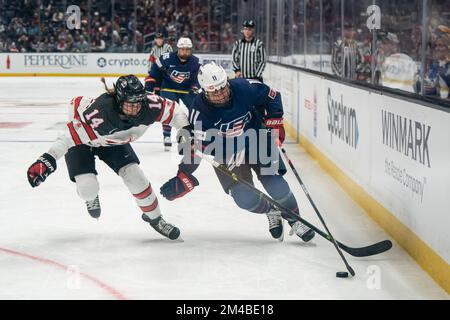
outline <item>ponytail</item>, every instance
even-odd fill
[[[107,83],[106,85],[106,81],[104,77],[103,77],[100,79],[103,84],[105,89],[107,93],[111,95],[115,95],[116,91],[114,86],[113,84],[113,88],[108,88]]]

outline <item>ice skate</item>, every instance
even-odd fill
[[[271,210],[271,211],[266,214],[268,219],[269,225],[269,230],[273,238],[278,240],[282,242],[284,238],[283,225],[283,220],[281,216],[281,212],[274,209]]]
[[[87,210],[91,217],[97,219],[100,217],[101,213],[101,208],[99,200],[99,196],[97,195],[98,196],[94,199],[90,201],[86,201],[85,203],[86,203]]]
[[[315,237],[315,232],[310,228],[303,224],[299,221],[294,222],[296,223],[288,223],[291,225],[291,229],[289,233],[290,237],[291,236],[295,234],[299,237],[305,242],[308,242]]]
[[[149,223],[157,232],[171,240],[181,240],[180,237],[180,229],[175,226],[169,223],[168,223],[160,216],[154,219],[150,219],[146,214],[142,214],[142,218],[144,221]]]

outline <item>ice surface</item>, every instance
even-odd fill
[[[347,256],[357,274],[356,278],[340,279],[335,277],[336,271],[346,270],[332,244],[317,236],[312,244],[304,245],[297,239],[286,236],[283,244],[270,238],[266,217],[248,213],[236,207],[230,197],[224,194],[210,167],[204,162],[196,173],[201,185],[184,198],[171,202],[159,198],[165,218],[180,227],[185,242],[172,242],[164,239],[140,219],[140,213],[133,199],[119,177],[98,160],[102,215],[99,221],[90,218],[82,201],[78,198],[74,184],[69,181],[64,160],[59,161],[57,171],[40,187],[32,189],[26,180],[26,168],[41,154],[46,151],[65,122],[67,105],[71,98],[78,95],[97,96],[104,90],[98,78],[0,78],[0,298],[7,299],[82,299],[330,299],[448,299],[448,295],[395,243],[392,251],[378,256],[360,259]],[[335,237],[351,246],[361,246],[389,238],[304,151],[289,142],[286,147]],[[133,145],[155,190],[176,173],[179,158],[175,151],[166,154],[163,149],[161,128],[159,124],[152,127],[141,140]],[[320,224],[294,177],[290,172],[287,178],[300,204],[302,214],[316,225]],[[374,268],[381,271],[378,289],[369,273]]]

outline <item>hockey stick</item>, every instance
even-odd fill
[[[307,221],[300,217],[289,209],[284,207],[276,201],[271,198],[232,172],[225,166],[208,157],[198,150],[196,150],[196,155],[210,163],[213,166],[236,181],[244,184],[275,207],[291,217],[301,222],[312,229],[317,233],[328,241],[333,242],[334,239],[324,232]],[[340,248],[349,254],[355,257],[365,257],[379,254],[389,250],[392,246],[392,244],[389,240],[385,240],[366,247],[355,248],[347,246],[337,241],[336,242]]]
[[[284,156],[293,172],[297,179],[300,185],[312,206],[316,213],[326,230],[331,239],[335,238],[331,235],[331,234],[324,220],[316,206],[310,195],[310,194],[297,171],[293,163],[289,157],[286,151],[283,147],[279,147],[280,150]],[[383,244],[383,246],[389,250],[392,246],[392,242],[388,240],[386,240],[379,243],[379,244]],[[376,248],[372,246],[367,247],[370,248],[370,252],[373,252]],[[381,245],[379,246],[382,247]]]
[[[310,195],[293,164],[286,152],[285,149],[280,146],[277,148],[279,148],[283,155],[284,155],[301,186],[303,190],[315,212],[322,224],[325,229],[327,234],[332,241],[332,242],[350,273],[353,277],[354,276],[354,272],[348,263],[341,251],[324,220],[318,209],[315,204]]]

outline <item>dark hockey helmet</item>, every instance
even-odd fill
[[[250,28],[255,28],[255,22],[252,20],[245,20],[243,23],[243,27]]]
[[[132,75],[128,75],[119,77],[115,84],[115,88],[116,100],[122,112],[123,110],[123,105],[125,102],[132,103],[140,103],[141,107],[139,113],[132,117],[137,117],[141,114],[144,109],[143,104],[147,99],[147,95],[144,87],[141,82],[136,76]]]

